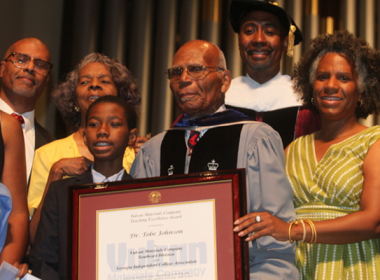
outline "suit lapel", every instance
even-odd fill
[[[35,123],[35,150],[44,145],[56,139],[45,129],[35,120],[34,125]]]
[[[129,180],[134,179],[130,176],[132,175],[130,175],[125,171],[122,177],[122,180]]]
[[[77,177],[76,178],[76,184],[80,185],[82,184],[86,184],[93,183],[93,180],[91,171],[91,167],[90,166],[87,170]]]

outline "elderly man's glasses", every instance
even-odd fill
[[[46,61],[39,59],[33,58],[28,55],[20,53],[13,52],[3,61],[11,61],[14,65],[15,66],[19,68],[26,68],[29,63],[32,59],[34,62],[34,71],[42,75],[46,75],[49,73],[53,66],[52,64]]]
[[[211,70],[211,69],[215,69],[212,71],[223,71],[225,70],[219,67],[208,67],[201,65],[188,65],[185,69],[181,67],[176,67],[170,68],[164,73],[166,74],[168,79],[170,80],[174,80],[179,79],[182,75],[183,71],[186,70],[189,76],[195,79],[199,79],[202,78],[208,74]]]

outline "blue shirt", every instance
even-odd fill
[[[1,183],[0,184],[0,252],[2,251],[5,241],[7,234],[8,219],[11,211],[12,209],[12,202],[11,195],[7,187]]]
[[[118,173],[117,173],[107,178],[105,176],[94,169],[94,165],[92,163],[91,167],[91,171],[93,179],[94,184],[95,183],[110,182],[119,181],[121,180],[123,176],[125,171],[123,167]]]

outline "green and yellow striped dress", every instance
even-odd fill
[[[309,219],[313,221],[317,221],[337,218],[359,210],[363,182],[362,167],[363,161],[371,145],[380,138],[380,127],[376,126],[367,129],[339,143],[332,145],[321,160],[317,163],[314,147],[314,134],[300,137],[290,144],[287,152],[285,170],[292,186],[297,219]],[[380,239],[372,239],[365,241],[345,245],[311,244],[297,242],[296,251],[296,265],[300,272],[300,279],[380,279]]]

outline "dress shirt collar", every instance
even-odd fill
[[[200,138],[206,133],[208,129],[193,129],[200,132],[199,137]],[[185,134],[186,144],[187,145],[188,145],[187,142],[189,138],[191,130],[186,130]],[[225,111],[226,109],[225,105],[223,104],[215,113],[214,111],[214,115],[216,113]]]
[[[31,129],[34,129],[34,124],[35,118],[34,109],[33,111],[27,112],[22,114],[23,117],[25,122],[25,130],[28,131]]]
[[[282,75],[280,70],[278,73],[278,74],[266,82],[262,84],[261,84],[257,82],[251,77],[250,77],[248,73],[247,72],[246,76],[253,81],[253,83],[257,85],[258,87],[261,86],[265,85],[281,77]]]
[[[30,129],[34,129],[34,124],[35,114],[34,110],[20,114],[19,113],[14,111],[5,101],[0,98],[0,109],[6,113],[9,114],[15,113],[23,116],[24,120],[24,124],[22,126],[25,130],[25,132],[29,131]]]
[[[117,173],[107,178],[105,176],[94,169],[94,165],[92,163],[91,167],[91,171],[94,183],[111,182],[123,180],[122,179],[125,171],[124,168],[122,169]]]
[[[214,113],[225,111],[226,109],[225,105],[223,103],[222,106]]]
[[[194,130],[195,127],[208,127],[218,125],[229,125],[230,123],[234,123],[244,121],[253,121],[253,119],[236,110],[225,110],[223,105],[217,111],[212,114],[199,117],[190,117],[185,114],[180,117],[173,125],[171,129],[189,129]]]
[[[222,104],[217,111],[216,110],[213,114],[227,110],[226,109],[226,108],[224,104]],[[184,114],[185,117],[189,118],[187,114]]]

